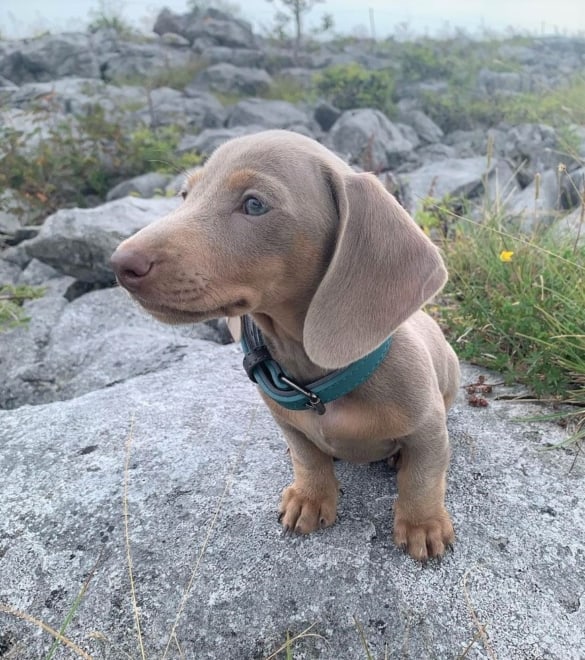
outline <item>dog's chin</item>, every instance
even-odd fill
[[[170,306],[147,302],[142,300],[138,300],[139,304],[151,315],[160,322],[171,325],[188,324],[196,323],[228,316],[239,316],[247,313],[247,305],[244,301],[240,301],[222,306],[217,308],[205,310],[187,310],[175,308]]]

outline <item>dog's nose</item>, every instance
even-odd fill
[[[118,248],[112,256],[110,262],[118,280],[121,285],[130,290],[136,290],[143,282],[145,278],[152,269],[153,263],[149,256],[142,252],[130,249]]]

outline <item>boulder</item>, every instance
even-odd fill
[[[266,60],[264,52],[258,49],[242,48],[230,48],[226,46],[210,46],[205,48],[202,55],[206,61],[212,64],[227,63],[241,67],[262,68]]]
[[[241,67],[226,63],[219,63],[211,66],[199,73],[194,82],[197,86],[214,91],[226,94],[247,95],[260,95],[268,91],[272,83],[272,79],[268,73],[261,69]]]
[[[457,531],[455,552],[421,567],[391,543],[392,508],[396,495],[396,477],[385,462],[366,465],[335,464],[342,489],[336,525],[305,537],[284,536],[277,521],[278,494],[293,478],[281,433],[242,370],[240,349],[193,340],[183,360],[169,360],[167,366],[70,400],[0,412],[2,573],[0,603],[60,628],[84,584],[84,594],[64,634],[94,658],[139,654],[127,559],[130,554],[144,648],[149,657],[180,657],[229,658],[268,658],[290,638],[312,626],[305,637],[292,643],[293,657],[322,658],[454,658],[466,655],[506,658],[573,658],[585,646],[584,569],[585,469],[575,450],[542,451],[565,438],[567,433],[552,423],[517,422],[545,411],[528,403],[492,400],[488,408],[470,409],[463,388],[449,419],[452,453],[446,500]],[[46,658],[53,638],[3,610],[0,614],[4,647],[16,657]],[[480,371],[465,366],[463,383],[476,382]],[[512,395],[514,390],[499,387],[499,395]],[[123,342],[120,360],[132,342]]]
[[[360,164],[368,170],[381,170],[392,169],[407,159],[412,157],[412,153],[418,144],[418,139],[411,132],[408,139],[401,128],[394,124],[380,111],[369,109],[359,109],[344,112],[330,130],[327,141],[330,147],[346,157],[351,163]]]
[[[87,283],[112,284],[115,280],[109,264],[110,256],[120,242],[159,217],[168,213],[178,206],[179,200],[162,198],[149,200],[128,197],[123,199],[107,203],[92,209],[63,209],[47,218],[40,233],[36,238],[21,244],[28,254],[54,267],[62,273]]]
[[[422,111],[411,108],[400,110],[398,117],[401,122],[413,128],[417,135],[423,143],[432,144],[441,142],[444,135],[443,130]]]
[[[89,35],[82,33],[67,33],[58,35],[46,34],[37,38],[12,43],[9,52],[0,55],[0,75],[4,76],[17,85],[34,81],[51,81],[56,79],[70,76],[92,78],[100,78],[100,65],[95,53],[92,48]]]
[[[226,113],[223,107],[212,94],[190,87],[183,93],[171,88],[164,87],[152,90],[148,95],[145,94],[143,106],[132,114],[133,122],[141,122],[150,126],[170,126],[189,127],[199,130],[210,127],[217,127],[223,125]]]
[[[566,158],[559,153],[559,144],[555,129],[549,126],[541,124],[521,124],[510,129],[506,136],[506,144],[503,152],[514,164],[518,169],[518,176],[522,187],[530,184],[537,172],[542,172],[547,169],[555,168]]]
[[[574,246],[578,248],[585,248],[585,206],[581,206],[576,208],[570,213],[561,217],[554,221],[549,231],[553,237],[558,237],[564,240],[568,240]]]
[[[192,44],[198,40],[204,40],[207,45],[249,49],[255,47],[256,41],[250,23],[232,16],[225,12],[212,7],[202,10],[196,8],[191,12],[183,14],[178,14],[166,8],[159,13],[154,26],[154,33],[161,35],[170,32],[177,34],[185,38]]]
[[[329,131],[334,124],[341,115],[342,111],[325,100],[321,100],[316,104],[314,111],[314,118],[315,120],[323,131]]]
[[[223,46],[233,48],[253,49],[256,45],[256,39],[252,30],[251,24],[246,21],[238,19],[216,9],[209,8],[200,18],[188,24],[184,35],[192,44],[195,40],[203,38],[218,46]]]
[[[4,285],[11,285],[16,284],[21,272],[21,267],[17,264],[6,260],[2,258],[2,254],[0,251],[0,287]]]
[[[251,126],[258,125],[266,129],[286,128],[298,124],[309,126],[311,121],[307,113],[290,103],[284,101],[250,98],[241,101],[231,108],[228,115],[227,124],[229,128],[240,126]]]
[[[239,126],[231,128],[210,129],[206,129],[197,135],[187,135],[182,138],[177,149],[178,154],[190,152],[194,152],[207,155],[211,154],[216,148],[225,142],[233,138],[256,133],[264,130],[264,127],[257,125],[251,125],[249,126]]]
[[[143,198],[150,198],[163,195],[166,188],[171,179],[171,175],[157,172],[151,172],[120,183],[108,192],[106,197],[108,201],[124,198],[130,195]]]
[[[408,186],[414,212],[421,208],[425,199],[430,198],[440,200],[447,196],[458,196],[473,197],[479,195],[483,190],[485,177],[487,173],[487,163],[484,157],[460,159],[449,158],[434,162],[428,163],[413,171],[401,175],[400,179],[402,184]]]
[[[281,69],[278,73],[278,78],[282,83],[291,85],[293,88],[299,88],[308,91],[312,89],[315,75],[314,71],[310,69],[301,67],[289,67]]]
[[[508,212],[517,217],[517,221],[521,230],[526,233],[531,233],[535,230],[551,224],[554,220],[562,215],[559,173],[553,170],[549,170],[538,176],[540,180],[537,184],[537,178],[526,187],[515,195],[506,200],[506,208]]]
[[[190,45],[189,40],[175,33],[168,32],[161,35],[161,42],[166,45],[182,48],[188,48]]]
[[[585,196],[585,167],[581,167],[570,172],[565,171],[559,174],[560,183],[559,202],[562,209],[571,209],[583,203]]]
[[[43,283],[46,289],[45,297],[25,303],[25,310],[30,319],[27,324],[3,333],[0,348],[0,369],[4,375],[0,384],[0,408],[14,408],[26,404],[37,404],[77,397],[94,390],[104,388],[138,375],[157,371],[182,360],[200,339],[220,342],[219,332],[204,324],[175,327],[159,323],[133,303],[125,292],[119,288],[103,289],[87,293],[68,303],[68,293],[73,285],[72,278],[55,277],[45,270]],[[34,264],[42,265],[34,259],[19,279],[19,283],[40,284],[38,278],[24,277]]]
[[[100,56],[100,73],[103,80],[108,82],[138,81],[148,80],[154,76],[158,77],[165,72],[189,67],[193,60],[193,54],[187,49],[182,49],[171,46],[166,46],[160,43],[136,43],[124,41],[118,41],[114,49],[106,51]]]

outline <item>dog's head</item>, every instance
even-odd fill
[[[119,282],[151,315],[167,323],[195,322],[222,316],[238,316],[248,313],[266,314],[284,327],[299,327],[306,352],[315,363],[326,368],[342,367],[371,351],[442,287],[447,277],[439,252],[398,203],[371,174],[356,174],[342,161],[314,140],[287,131],[269,131],[232,140],[216,150],[204,167],[188,176],[182,194],[184,201],[176,211],[146,227],[120,245],[111,260]]]

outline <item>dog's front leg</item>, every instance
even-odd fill
[[[395,504],[394,539],[397,545],[406,549],[413,558],[422,561],[434,556],[441,556],[454,540],[454,532],[452,523],[444,504],[449,451],[448,435],[443,415],[439,411],[435,417],[415,433],[402,440],[401,444],[398,477],[398,498]]]
[[[279,511],[279,519],[285,530],[303,534],[307,534],[313,531],[330,526],[335,522],[336,516],[339,485],[335,475],[332,457],[325,454],[319,449],[298,430],[286,424],[281,424],[290,451],[294,474],[294,482],[283,491]]]

